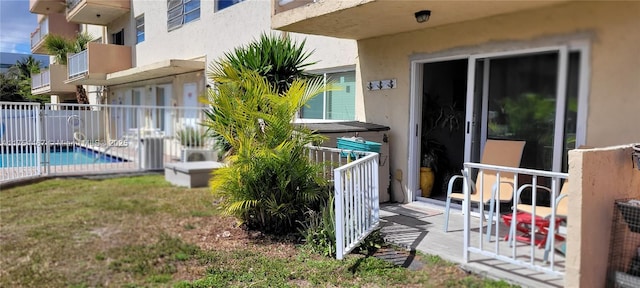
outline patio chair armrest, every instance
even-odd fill
[[[464,176],[462,175],[455,175],[451,177],[448,183],[447,195],[448,197],[451,195],[454,183],[455,183],[455,180],[462,179],[464,179]]]
[[[560,201],[564,198],[568,196],[569,195],[565,193],[560,195],[555,199],[556,208],[557,207]]]
[[[521,194],[525,189],[529,188],[533,188],[533,185],[531,184],[526,184],[524,185],[523,185],[519,188],[518,189],[516,193],[516,198],[515,200],[517,201],[516,204],[520,202],[520,198]],[[552,193],[551,189],[545,186],[537,185],[537,188],[547,191],[550,195]]]

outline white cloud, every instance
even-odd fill
[[[6,52],[29,53],[28,48],[25,52],[25,47],[30,47],[30,34],[34,31],[37,26],[36,16],[30,13],[28,8],[29,4],[29,0],[0,0],[0,51]]]

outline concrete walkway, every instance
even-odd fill
[[[502,280],[524,287],[563,287],[564,279],[560,276],[550,275],[514,265],[478,254],[471,254],[469,263],[463,263],[463,218],[460,210],[452,210],[450,217],[449,230],[448,234],[443,231],[444,219],[444,207],[418,202],[407,204],[382,204],[380,213],[381,221],[381,233],[387,241],[410,250],[416,250],[426,254],[437,255],[446,260],[459,264],[465,270],[491,278]],[[532,250],[528,245],[516,245],[519,255],[531,255],[536,259],[541,258],[544,249],[535,248]],[[486,246],[495,247],[501,251],[512,251],[508,244],[499,237],[500,241],[487,242]],[[563,257],[556,253],[554,261],[559,270],[563,271],[564,261]],[[479,219],[472,217],[472,231],[478,231]],[[472,233],[471,241],[480,242],[472,235],[479,233]],[[507,232],[508,228],[503,226],[502,231]]]

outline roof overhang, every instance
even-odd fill
[[[200,60],[167,59],[162,61],[147,65],[111,73],[106,74],[102,73],[89,73],[81,75],[65,81],[66,84],[83,85],[110,86],[136,82],[193,72],[205,71],[205,63],[204,59]]]
[[[168,59],[163,61],[147,65],[107,74],[106,77],[104,86],[116,85],[153,79],[176,75],[193,72],[204,71],[205,69],[205,64],[204,60],[190,60]]]
[[[362,0],[342,1],[326,0],[322,1],[300,2],[305,4],[272,15],[271,24],[273,29],[291,32],[319,35],[358,40],[390,35],[485,18],[522,11],[550,6],[574,0],[503,1],[489,1],[485,0],[469,1],[432,1]],[[414,13],[422,10],[431,10],[431,16],[426,23],[417,23]]]

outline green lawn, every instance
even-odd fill
[[[426,264],[421,271],[411,271],[374,258],[350,254],[344,262],[326,258],[308,252],[291,241],[277,241],[256,232],[246,231],[238,227],[234,219],[218,215],[215,200],[207,189],[185,189],[171,186],[159,175],[148,176],[102,180],[68,179],[56,179],[0,191],[0,287],[315,287],[510,287],[506,283],[493,281],[466,274],[455,266],[436,257],[421,257]]]

